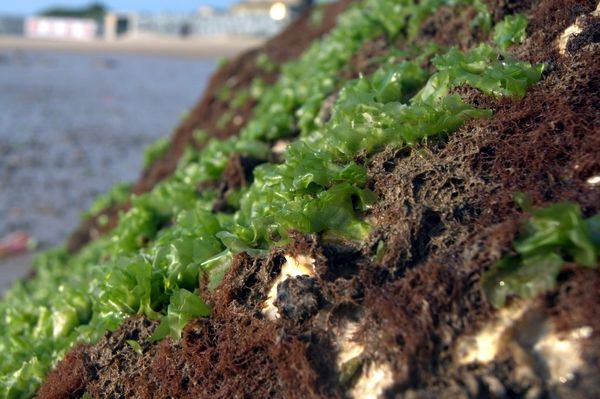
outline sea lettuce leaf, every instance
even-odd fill
[[[503,49],[506,49],[515,44],[521,43],[525,41],[528,22],[527,18],[521,14],[513,14],[505,17],[503,21],[499,22],[494,28],[493,37],[494,42]]]
[[[502,307],[509,296],[531,297],[555,287],[557,277],[563,264],[568,261],[584,267],[597,267],[600,254],[600,214],[584,220],[579,205],[571,202],[563,202],[541,209],[533,210],[531,216],[523,223],[519,236],[513,243],[515,254],[505,257],[483,275],[482,284],[490,303],[497,307]]]
[[[210,307],[203,302],[199,296],[185,289],[177,289],[171,296],[166,315],[162,319],[160,324],[149,339],[151,341],[157,341],[169,336],[176,340],[180,338],[184,327],[192,319],[209,315],[211,311]]]

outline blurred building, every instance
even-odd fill
[[[137,14],[133,13],[123,13],[107,12],[100,24],[99,35],[100,36],[109,41],[114,40],[121,36],[130,34],[136,30],[138,18]]]
[[[73,40],[92,40],[96,38],[98,30],[98,22],[92,19],[76,18],[71,18],[36,16],[25,18],[24,29],[24,33],[25,37],[48,39]]]
[[[231,6],[230,10],[233,13],[259,13],[272,14],[274,10],[286,8],[289,9],[294,9],[301,6],[304,0],[245,0]]]
[[[60,17],[56,16],[34,16],[23,18],[0,17],[0,34],[24,35],[28,37],[67,40],[91,40],[98,37],[108,40],[115,40],[120,37],[142,34],[185,37],[237,37],[241,36],[262,37],[273,36],[283,29],[300,10],[312,4],[314,0],[242,0],[225,10],[217,9],[207,6],[200,6],[196,12],[184,14],[172,13],[162,13],[152,14],[140,13],[106,12],[103,17],[93,18]]]
[[[298,10],[305,4],[313,2],[305,0],[245,0],[233,5],[227,10],[219,10],[206,6],[200,7],[197,13],[186,15],[165,13],[161,14],[139,14],[134,27],[132,24],[132,31],[140,33],[155,33],[167,35],[192,36],[206,37],[211,36],[254,36],[262,37],[275,35],[287,24],[294,14]]]
[[[184,15],[166,14],[138,15],[136,23],[132,28],[132,32],[141,33],[151,33],[174,36],[196,36],[200,37],[221,36],[270,36],[279,32],[286,25],[287,19],[275,20],[265,13],[244,13],[216,12],[209,15]]]

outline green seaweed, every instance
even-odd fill
[[[519,236],[513,243],[514,255],[506,256],[485,273],[482,278],[482,286],[491,304],[496,307],[502,307],[510,296],[516,296],[529,298],[555,288],[557,276],[565,262],[572,262],[584,267],[597,267],[600,253],[600,214],[587,219],[583,219],[580,207],[576,203],[564,202],[542,209],[530,210],[526,204],[525,209],[531,211],[531,215],[522,226]]]
[[[245,105],[251,97],[250,91],[247,89],[243,90],[240,90],[232,100],[231,99],[230,106],[234,109],[238,109]]]
[[[268,73],[272,73],[276,71],[277,69],[277,64],[276,64],[264,53],[260,53],[257,57],[255,62],[258,69]]]
[[[430,80],[418,96],[422,99],[429,97],[439,98],[445,96],[453,86],[467,85],[480,90],[485,94],[496,97],[504,96],[522,98],[525,94],[526,88],[540,79],[543,71],[543,65],[532,66],[528,62],[518,61],[486,44],[482,44],[467,53],[462,53],[455,49],[451,49],[444,55],[435,57],[433,61],[439,72]]]
[[[165,155],[168,150],[170,146],[170,142],[169,138],[160,138],[152,144],[147,147],[144,152],[143,157],[143,168],[145,169],[149,167],[160,158]]]
[[[495,43],[503,49],[507,49],[512,45],[524,42],[526,38],[526,30],[528,23],[527,18],[521,14],[515,14],[508,16],[494,27],[493,39]]]
[[[179,339],[183,329],[188,322],[195,318],[210,315],[210,308],[201,300],[199,296],[184,289],[179,289],[171,295],[166,317],[162,319],[161,323],[150,338],[150,341],[157,341],[169,336],[175,339]]]
[[[83,214],[83,219],[88,219],[96,216],[108,208],[125,202],[129,197],[131,190],[131,184],[127,183],[120,183],[113,186],[107,193],[100,196],[93,202],[88,211]]]
[[[377,198],[369,189],[365,164],[374,154],[388,146],[405,147],[435,136],[449,134],[473,118],[489,117],[492,111],[476,108],[450,92],[453,87],[468,85],[489,95],[519,97],[540,78],[541,67],[511,59],[500,50],[485,45],[467,53],[426,46],[420,54],[392,49],[389,55],[375,60],[380,67],[374,74],[345,83],[339,73],[364,44],[380,35],[408,40],[422,22],[440,4],[456,4],[452,1],[368,0],[352,7],[339,18],[338,25],[323,39],[314,43],[300,59],[282,66],[279,81],[270,87],[256,80],[249,93],[258,101],[253,117],[239,137],[223,140],[209,139],[206,131],[193,134],[201,150],[187,149],[174,174],[156,186],[151,192],[130,198],[131,208],[122,213],[117,227],[107,235],[87,245],[79,253],[71,255],[61,248],[49,251],[35,260],[36,277],[13,285],[0,304],[0,398],[30,397],[50,369],[76,341],[95,342],[107,331],[113,331],[128,317],[137,313],[161,322],[152,339],[179,338],[186,323],[194,318],[208,315],[210,310],[197,294],[202,280],[208,279],[208,289],[213,290],[219,285],[235,254],[245,251],[251,255],[266,254],[272,247],[288,243],[290,230],[324,235],[359,240],[367,235],[370,227],[363,218]],[[246,156],[263,161],[271,160],[270,145],[276,139],[297,135],[296,140],[288,146],[281,163],[265,163],[255,169],[253,183],[243,190],[230,193],[229,203],[237,210],[232,214],[211,211],[217,192],[211,185],[220,179],[232,155]],[[340,93],[329,120],[321,120],[318,116],[324,100],[339,88]],[[434,55],[435,74],[422,67]],[[591,239],[597,244],[600,235],[595,232]],[[230,99],[225,87],[222,98]]]

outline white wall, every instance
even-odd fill
[[[98,30],[97,22],[91,19],[60,18],[50,17],[28,17],[25,22],[25,36],[35,38],[71,40],[91,40],[95,38]]]

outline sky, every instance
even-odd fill
[[[31,14],[47,8],[51,6],[66,6],[81,7],[93,2],[98,2],[103,4],[113,10],[122,11],[149,11],[153,12],[166,11],[178,12],[195,11],[202,5],[209,5],[224,8],[234,3],[239,2],[239,0],[141,0],[36,0],[0,0],[0,13],[5,14]]]

